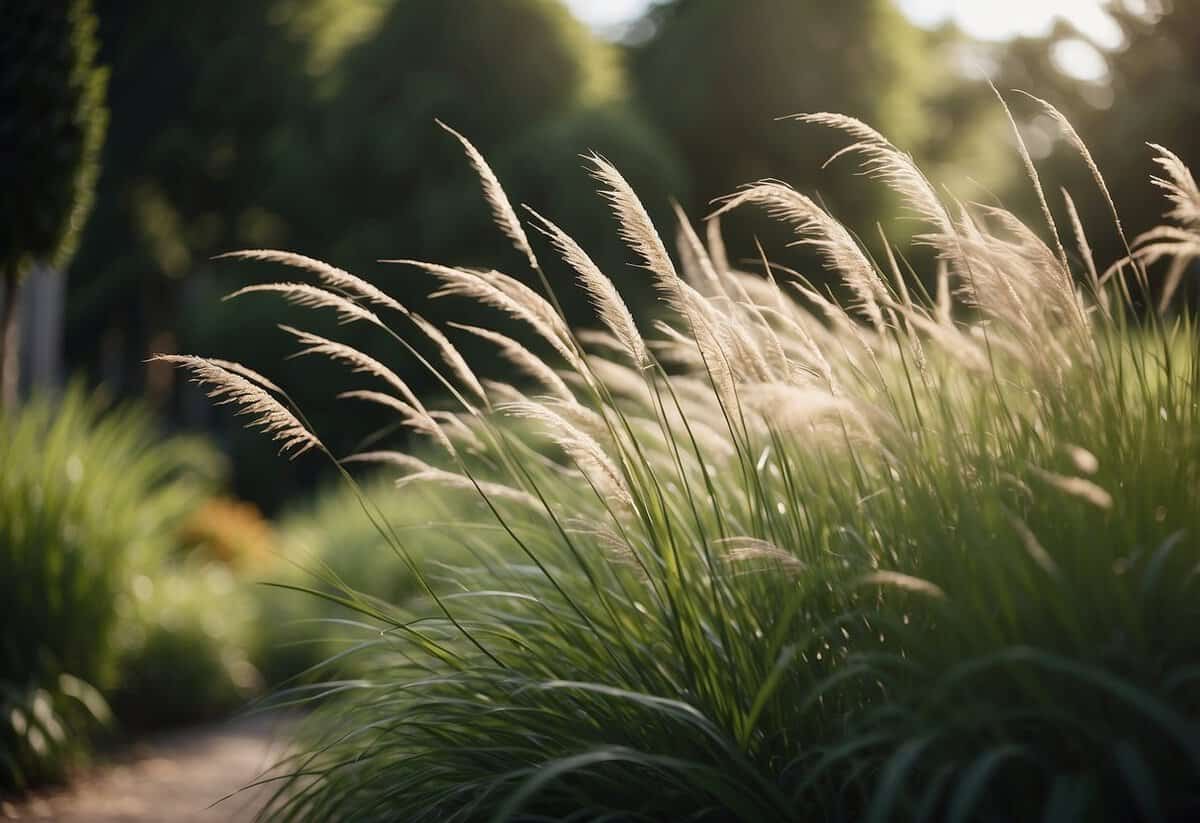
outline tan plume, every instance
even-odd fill
[[[158,355],[151,359],[179,365],[191,372],[193,381],[207,387],[206,394],[219,405],[234,405],[238,414],[250,416],[249,426],[260,430],[282,444],[281,451],[295,457],[314,448],[324,448],[316,436],[305,427],[297,417],[265,389],[243,376],[244,369],[230,369],[208,359],[191,355]]]
[[[538,263],[527,236],[499,180],[482,155],[467,138],[441,121],[437,120],[439,126],[457,139],[463,147],[472,166],[480,179],[486,200],[491,208],[494,219],[499,228],[512,242],[515,248],[526,257],[532,268],[537,269]]]
[[[530,209],[554,247],[577,274],[602,322],[620,342],[635,365],[640,367],[649,362],[645,344],[630,311],[611,280],[603,273],[577,242],[553,222]]]
[[[226,301],[251,293],[280,293],[289,303],[306,308],[333,308],[337,313],[341,322],[346,323],[362,320],[383,328],[383,324],[373,312],[342,296],[308,284],[300,283],[269,283],[246,286],[225,296]]]

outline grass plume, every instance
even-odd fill
[[[853,117],[818,113],[800,120],[846,132],[867,174],[899,192],[929,227],[938,258],[926,279],[902,270],[890,245],[883,272],[849,231],[805,195],[768,180],[725,199],[701,239],[679,211],[679,270],[629,183],[601,157],[588,160],[627,245],[653,278],[666,311],[645,335],[607,276],[554,222],[530,212],[595,306],[601,330],[569,330],[552,300],[509,275],[412,262],[440,282],[435,294],[465,296],[514,319],[554,353],[543,359],[526,342],[481,326],[456,326],[495,344],[537,388],[481,380],[443,343],[444,367],[423,361],[448,388],[489,401],[484,411],[426,410],[391,366],[333,341],[292,330],[312,351],[388,382],[400,396],[360,390],[346,397],[381,403],[450,446],[428,458],[403,457],[388,447],[347,459],[398,471],[399,495],[428,485],[460,508],[460,526],[449,534],[472,564],[426,563],[437,575],[414,600],[388,605],[345,591],[341,598],[367,626],[355,653],[334,663],[354,676],[333,682],[263,816],[278,820],[682,820],[1184,819],[1200,810],[1200,706],[1194,696],[1200,644],[1193,631],[1200,591],[1200,334],[1186,306],[1172,324],[1138,318],[1126,279],[1165,259],[1169,282],[1197,249],[1194,180],[1174,155],[1157,149],[1173,224],[1136,240],[1137,268],[1119,263],[1100,276],[1072,203],[1069,210],[1084,266],[1071,268],[1029,153],[1018,147],[1054,237],[1050,242],[1003,208],[944,202],[908,154]],[[749,202],[788,222],[849,287],[851,306],[762,256],[765,278],[733,269],[719,234],[719,216]],[[253,376],[207,361],[178,360],[216,383],[218,396],[262,415],[269,393]],[[529,240],[492,173],[463,140],[503,231],[520,246]],[[301,434],[267,416],[268,431],[285,438]],[[397,545],[397,530],[381,524],[380,544]],[[416,331],[444,341],[424,319]],[[304,265],[331,288],[327,270]]]

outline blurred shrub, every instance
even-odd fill
[[[182,439],[161,440],[144,411],[127,407],[104,412],[102,404],[76,387],[59,399],[39,398],[23,409],[0,416],[0,595],[6,614],[0,634],[0,779],[8,785],[56,775],[67,764],[63,757],[85,738],[89,719],[100,719],[98,694],[114,685],[120,636],[119,602],[144,569],[154,568],[169,549],[176,524],[197,504],[218,472],[217,457],[202,442]],[[56,740],[73,741],[71,746],[50,745]]]
[[[158,727],[210,719],[240,707],[259,685],[261,679],[250,658],[256,645],[255,634],[258,613],[249,582],[239,578],[225,563],[193,559],[156,577],[144,574],[135,577],[129,594],[122,602],[122,624],[127,627],[119,639],[120,680],[112,699],[113,708],[124,729]]]
[[[291,506],[280,517],[278,528],[280,549],[291,565],[277,566],[268,581],[281,585],[264,587],[257,592],[263,613],[271,615],[271,620],[263,624],[260,661],[266,681],[274,686],[309,669],[337,653],[340,633],[335,622],[318,625],[313,622],[349,617],[352,613],[317,595],[301,595],[287,587],[302,587],[325,593],[338,591],[329,576],[356,581],[364,593],[377,597],[411,597],[417,586],[366,515],[351,488],[340,482],[323,488],[309,499]],[[426,495],[406,498],[396,493],[387,477],[379,476],[363,484],[368,496],[380,503],[386,516],[393,521],[427,508]],[[431,509],[427,519],[435,518]]]
[[[66,672],[46,681],[46,686],[0,681],[0,789],[20,788],[32,783],[61,776],[64,767],[82,759],[88,751],[88,739],[98,728],[111,725],[112,715],[108,704],[96,688]]]
[[[270,562],[275,540],[272,527],[254,504],[227,497],[213,497],[190,515],[183,525],[178,539],[182,550],[195,552],[205,558],[218,561],[231,567],[249,569],[264,567]]]
[[[282,513],[278,528],[280,549],[293,565],[266,579],[282,585],[259,589],[261,611],[271,619],[261,623],[260,662],[266,681],[274,686],[328,660],[351,645],[361,643],[361,635],[343,622],[360,616],[325,597],[343,595],[347,585],[366,598],[383,603],[405,603],[422,594],[417,579],[368,517],[355,490],[343,482],[324,487],[316,495]],[[408,551],[437,576],[454,567],[478,565],[481,553],[516,556],[516,545],[498,528],[486,522],[484,503],[469,490],[441,488],[424,484],[395,488],[395,473],[382,469],[362,480],[361,489],[379,517],[397,533]],[[302,587],[314,592],[306,596],[286,587]]]

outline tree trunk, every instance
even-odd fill
[[[39,266],[24,279],[21,287],[20,358],[18,392],[21,396],[31,396],[38,393],[55,392],[62,386],[62,350],[65,302],[65,272],[48,266]]]
[[[19,342],[20,338],[18,319],[19,286],[16,266],[6,269],[2,274],[3,281],[0,285],[2,301],[0,320],[0,411],[14,409],[17,401],[19,370]]]

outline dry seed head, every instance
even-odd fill
[[[772,217],[788,221],[802,237],[801,243],[816,248],[831,269],[841,274],[846,284],[856,296],[858,304],[877,330],[882,330],[883,320],[879,304],[888,300],[887,289],[874,266],[866,257],[847,229],[808,197],[781,183],[770,181],[764,181],[749,186],[727,199],[716,214],[721,214],[747,203],[761,204]]]
[[[886,570],[878,570],[862,576],[858,581],[860,585],[869,585],[891,587],[940,599],[945,597],[945,592],[937,585],[921,578],[898,572]]]
[[[492,211],[495,222],[506,236],[513,242],[515,248],[525,255],[532,269],[537,270],[538,263],[527,236],[514,210],[497,177],[480,152],[464,136],[441,121],[437,120],[438,125],[457,139],[461,144],[481,182],[485,197]]]
[[[340,322],[347,323],[362,320],[380,327],[384,325],[373,312],[342,296],[308,284],[300,283],[269,283],[246,286],[231,293],[223,299],[229,300],[251,293],[269,292],[283,295],[288,302],[301,307],[310,308],[332,308],[337,311]]]
[[[191,372],[193,381],[207,387],[206,394],[219,405],[234,405],[239,415],[251,416],[248,426],[263,431],[282,444],[281,451],[295,457],[314,448],[324,448],[318,439],[285,407],[264,388],[242,375],[250,370],[227,368],[211,360],[191,355],[157,355],[153,359],[181,366]]]
[[[575,398],[570,389],[555,370],[517,341],[499,332],[484,328],[450,322],[450,326],[472,334],[496,345],[506,359],[527,375],[539,382],[561,400],[574,402]]]
[[[239,363],[217,358],[206,358],[208,362],[240,375],[259,384],[270,391],[281,395],[285,394],[283,389],[263,375],[256,371]]]
[[[413,322],[437,347],[444,361],[461,383],[469,389],[481,402],[486,403],[487,399],[486,393],[475,374],[461,353],[439,329],[420,315],[414,313],[409,316]],[[475,409],[469,409],[473,414]]]
[[[875,129],[859,119],[843,114],[827,112],[817,112],[815,113],[803,113],[792,115],[786,118],[813,125],[818,125],[843,131],[856,139],[865,143],[873,143],[885,146],[892,146],[891,142]]]
[[[314,273],[322,283],[331,288],[336,288],[364,299],[371,303],[393,309],[401,313],[407,314],[408,310],[398,302],[369,282],[346,271],[316,259],[292,252],[261,249],[252,249],[232,252],[218,255],[218,259],[227,258],[265,261],[278,263]]]
[[[1048,574],[1057,578],[1060,574],[1058,566],[1026,523],[1017,517],[1009,515],[1010,522],[1020,538],[1026,551],[1034,562]]]
[[[576,241],[554,223],[530,209],[554,247],[576,272],[601,320],[623,347],[636,366],[640,368],[649,363],[646,347],[632,315],[613,283],[596,265]]]
[[[668,301],[675,301],[680,280],[668,253],[645,208],[629,184],[609,162],[596,154],[588,157],[593,167],[593,176],[607,187],[600,192],[609,202],[619,224],[621,237],[641,258],[645,267],[654,275],[658,289]]]
[[[296,337],[306,347],[297,355],[319,354],[352,367],[353,372],[369,374],[382,380],[397,390],[410,406],[423,410],[422,404],[404,381],[390,369],[372,357],[346,344],[335,341],[285,325],[279,327]]]
[[[1182,225],[1200,229],[1200,190],[1191,171],[1177,155],[1161,145],[1150,143],[1150,147],[1159,154],[1153,160],[1164,170],[1166,177],[1152,177],[1152,183],[1164,190],[1173,207],[1165,216],[1175,220]]]
[[[731,269],[721,229],[721,222],[719,217],[711,217],[706,220],[705,232],[708,255],[718,275],[722,276]]]
[[[701,242],[690,221],[680,205],[673,201],[672,205],[677,219],[678,231],[677,247],[684,266],[685,278],[697,289],[705,287],[714,294],[725,292],[721,277],[708,251]],[[724,274],[728,273],[727,265]]]
[[[478,274],[525,308],[553,331],[561,341],[569,341],[571,336],[570,331],[562,317],[548,300],[520,280],[494,270],[479,271]]]
[[[545,405],[529,399],[518,399],[502,404],[501,410],[514,417],[532,420],[546,426],[546,432],[563,451],[575,462],[578,469],[596,488],[597,492],[606,497],[610,495],[626,507],[634,508],[633,499],[624,478],[603,449],[591,436],[583,432],[557,412]]]
[[[713,541],[723,552],[724,557],[728,562],[739,563],[760,560],[770,561],[785,569],[798,572],[808,567],[793,554],[768,541],[751,537],[732,537]]]
[[[923,240],[933,245],[944,258],[954,263],[959,273],[965,273],[967,267],[956,244],[953,222],[932,185],[910,156],[898,148],[871,127],[859,120],[848,116],[826,113],[796,115],[793,119],[803,122],[838,129],[850,135],[858,141],[837,152],[828,160],[827,164],[846,154],[857,154],[861,156],[860,166],[868,176],[882,182],[902,197],[906,204],[924,221],[936,227],[936,233],[922,236]]]
[[[574,366],[579,364],[579,358],[569,342],[569,333],[561,319],[545,300],[520,283],[497,272],[478,272],[411,260],[388,260],[383,262],[411,265],[430,273],[443,284],[431,297],[462,296],[499,310],[527,324],[536,333],[553,346],[556,351]]]
[[[1049,208],[1039,175],[1020,130],[1010,109],[998,90],[993,85],[993,90],[1006,115],[1017,146],[1018,152],[1030,181],[1037,196],[1043,216],[1055,240],[1057,250],[1062,269],[1069,272],[1069,267],[1065,251],[1062,245],[1055,220]],[[1051,107],[1053,114],[1061,120],[1061,115]]]
[[[451,410],[429,410],[429,416],[443,426],[452,441],[460,441],[472,451],[483,451],[485,447],[470,423],[477,419],[473,413],[469,418]]]
[[[341,459],[342,463],[360,462],[390,464],[416,472],[431,468],[428,464],[418,458],[403,452],[384,450],[355,453]]]
[[[571,518],[564,523],[569,533],[593,538],[612,561],[635,570],[639,578],[644,582],[649,582],[642,564],[637,555],[626,539],[609,527],[583,518]]]
[[[650,407],[652,400],[652,395],[644,373],[609,359],[594,357],[589,359],[589,367],[592,372],[611,394],[630,400],[643,407]]]
[[[1084,162],[1101,192],[1108,207],[1118,233],[1128,250],[1128,244],[1119,214],[1106,182],[1088,147],[1067,118],[1054,106],[1045,100],[1028,93],[1017,91],[1039,104],[1043,109],[1060,127]],[[1067,266],[1064,251],[1063,253],[1063,265]],[[1043,194],[1037,185],[1039,196]],[[1058,248],[1062,252],[1061,241]],[[1057,228],[1055,234],[1057,240]]]
[[[1034,474],[1049,485],[1065,493],[1078,498],[1101,509],[1110,509],[1113,504],[1113,499],[1110,493],[1092,481],[1079,477],[1063,475],[1047,471],[1037,467],[1031,467]]]
[[[415,431],[431,436],[451,454],[456,454],[457,451],[439,423],[425,408],[419,401],[411,404],[386,393],[366,390],[352,390],[338,394],[337,399],[356,399],[370,402],[390,408],[400,413],[402,423]]]
[[[739,388],[744,404],[758,413],[770,425],[784,431],[802,429],[821,419],[832,418],[863,426],[863,419],[855,405],[845,398],[836,396],[820,388],[799,386],[789,383],[746,384]]]
[[[1099,461],[1093,453],[1079,446],[1073,445],[1067,445],[1066,448],[1067,453],[1077,470],[1084,474],[1091,475],[1096,473],[1099,468]]]
[[[1073,199],[1064,187],[1062,193],[1077,245],[1077,249],[1086,267],[1094,295],[1101,303],[1103,308],[1107,313],[1107,294],[1101,289],[1099,275],[1095,262],[1094,255],[1087,238],[1084,228]]]

